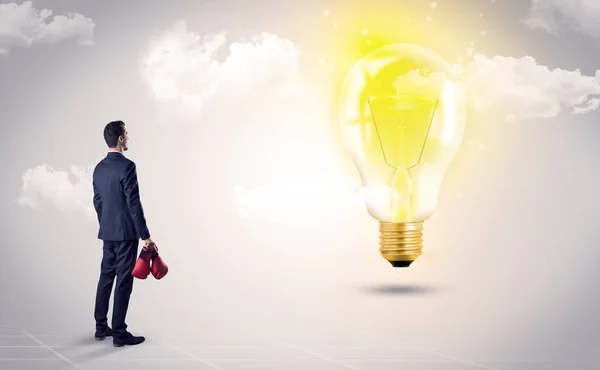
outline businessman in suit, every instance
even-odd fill
[[[97,291],[94,316],[96,323],[95,339],[102,340],[112,335],[114,346],[135,345],[145,341],[144,336],[134,336],[129,332],[125,321],[133,285],[133,277],[131,273],[136,261],[139,240],[142,239],[148,248],[154,248],[146,222],[140,198],[135,163],[124,156],[123,152],[128,150],[128,134],[123,121],[114,121],[107,124],[104,130],[104,138],[109,148],[107,156],[98,163],[93,174],[94,207],[97,213],[99,224],[98,238],[103,240],[103,254]],[[112,329],[108,326],[107,317],[111,293],[116,275],[112,319]]]

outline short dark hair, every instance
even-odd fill
[[[115,148],[117,145],[119,136],[125,136],[125,122],[118,120],[120,121],[114,121],[110,122],[105,126],[104,133],[104,137],[105,141],[109,148]]]

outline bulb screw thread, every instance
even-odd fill
[[[404,223],[388,222],[380,222],[380,251],[383,257],[392,264],[393,267],[408,267],[418,256],[422,254],[422,250],[423,222],[408,222]]]

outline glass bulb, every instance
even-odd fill
[[[432,216],[436,209],[440,187],[445,172],[461,143],[466,122],[466,102],[464,85],[460,77],[442,57],[430,50],[420,46],[408,44],[395,44],[382,47],[371,52],[356,63],[345,78],[340,92],[338,110],[339,126],[343,141],[358,170],[363,185],[362,189],[369,214],[380,223],[380,252],[395,267],[407,267],[421,254],[423,222]]]

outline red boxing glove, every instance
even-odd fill
[[[158,280],[162,279],[168,272],[168,267],[164,262],[157,252],[154,256],[153,254],[151,259],[152,261],[151,271],[153,276]]]
[[[138,258],[134,267],[131,273],[132,276],[139,279],[146,279],[149,274],[151,270],[150,262],[157,253],[155,250],[149,250],[145,247],[143,247]]]

